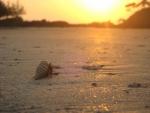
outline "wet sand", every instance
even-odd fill
[[[150,46],[150,30],[144,29],[143,30],[137,29],[136,30],[130,29],[123,30],[119,29],[106,29],[84,28],[41,28],[43,29],[35,28],[20,28],[16,29],[0,29],[0,113],[150,113]],[[54,65],[61,68],[55,69],[55,73],[60,73],[52,78],[47,78],[40,80],[34,80],[33,78],[37,66],[42,60],[46,60],[50,62]]]

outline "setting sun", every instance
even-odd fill
[[[108,13],[109,12],[120,4],[120,0],[84,0],[83,3],[84,5],[87,9],[92,11],[95,12]]]
[[[125,5],[128,4],[129,1],[123,0],[43,0],[45,1],[38,0],[30,2],[32,1],[30,0],[18,0],[19,2],[25,9],[26,14],[24,15],[22,15],[25,20],[39,20],[44,19],[52,21],[57,20],[63,20],[67,21],[71,23],[83,23],[98,22],[109,21],[109,20],[115,23],[117,23],[120,18],[124,18],[126,19],[129,15],[130,12],[127,12],[125,8]],[[12,3],[16,3],[16,0],[8,0],[8,1]],[[7,0],[3,0],[6,4],[7,2]],[[33,6],[32,4],[34,4],[34,8]],[[134,1],[136,0],[132,0]]]

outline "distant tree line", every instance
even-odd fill
[[[18,17],[23,14],[25,13],[24,8],[23,6],[20,6],[18,2],[16,3],[8,3],[10,2],[5,3],[1,0],[0,1],[0,19],[6,18],[4,19],[9,18],[14,18]]]

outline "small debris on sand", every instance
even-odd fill
[[[56,75],[58,75],[61,73],[55,72],[51,74],[58,76]]]
[[[128,87],[133,88],[148,88],[150,85],[149,83],[142,83],[144,84],[136,83],[131,83],[133,84],[129,84]]]
[[[133,84],[129,84],[128,87],[131,88],[148,88],[149,86],[149,84],[145,83],[144,84],[138,83],[131,83]]]
[[[75,77],[81,77],[79,75],[75,75]]]
[[[129,90],[122,90],[126,93],[129,94]]]
[[[111,76],[116,75],[115,73],[106,73],[106,74]]]
[[[97,87],[97,83],[93,83],[91,84],[93,87]]]
[[[50,91],[53,89],[48,89]]]
[[[103,65],[94,65],[90,66],[82,66],[82,69],[89,70],[99,70],[103,68],[105,66]]]
[[[56,65],[52,65],[53,68],[56,69],[61,69],[62,67]]]
[[[23,51],[22,50],[18,50],[19,53]]]
[[[143,44],[139,45],[137,46],[139,47],[145,47],[145,45],[141,45]]]
[[[145,108],[150,108],[150,106],[146,105]]]
[[[19,61],[21,59],[15,58],[14,61]]]
[[[128,87],[131,88],[141,88],[143,86],[139,83],[131,83],[133,84],[129,84]]]
[[[50,83],[47,85],[52,86],[52,84]]]

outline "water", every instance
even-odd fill
[[[7,112],[14,113],[18,112],[37,113],[53,113],[57,112],[66,113],[95,113],[99,112],[114,113],[150,113],[150,69],[149,71],[150,63],[150,29],[109,29],[87,28],[18,28],[16,29],[0,29],[0,92],[0,112],[4,113]],[[46,60],[57,66],[62,68],[54,70],[60,74],[52,79],[49,78],[37,81],[33,80],[36,68],[40,61]],[[99,70],[89,70],[82,68],[85,66],[100,66],[104,66]],[[139,88],[131,88],[127,86],[133,83],[139,83],[143,86]],[[91,84],[95,83],[96,87]]]

